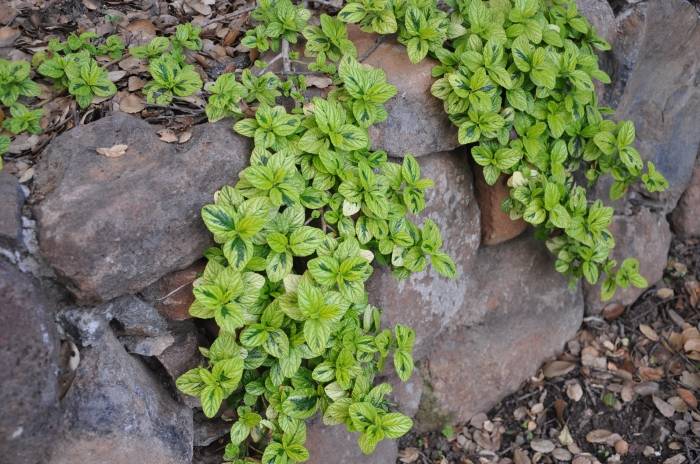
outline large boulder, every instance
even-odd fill
[[[210,201],[215,190],[237,180],[237,174],[247,163],[249,148],[248,140],[233,133],[228,123],[194,126],[191,140],[181,145],[165,143],[158,138],[155,127],[140,119],[121,113],[117,113],[92,123],[72,130],[56,138],[48,147],[37,168],[36,197],[40,200],[34,209],[38,219],[40,249],[43,256],[82,302],[106,301],[123,294],[137,292],[169,272],[184,268],[199,258],[212,239],[203,225],[199,213],[202,206]],[[95,153],[96,147],[110,147],[125,143],[129,148],[123,156],[112,158]]]
[[[5,172],[0,171],[0,197],[2,200],[0,203],[0,246],[16,247],[20,242],[21,234],[21,208],[24,198],[18,180],[13,176]]]
[[[47,448],[52,442],[58,416],[58,404],[59,390],[58,375],[59,341],[52,315],[52,308],[34,280],[0,259],[0,352],[0,370],[2,374],[0,385],[0,402],[2,409],[0,416],[0,452],[3,462],[18,464],[34,464],[38,462],[46,462]]]
[[[573,290],[567,289],[567,279],[555,271],[553,259],[542,243],[528,234],[510,242],[480,250],[463,279],[470,282],[472,290],[461,300],[443,332],[433,334],[434,343],[430,352],[422,362],[421,371],[426,383],[416,421],[418,428],[433,429],[450,422],[465,421],[477,413],[486,411],[504,396],[516,390],[523,381],[534,374],[543,361],[561,351],[566,342],[576,334],[583,318],[583,301],[580,288]]]
[[[81,360],[72,384],[61,402],[62,415],[59,436],[53,442],[54,446],[48,464],[55,464],[132,464],[137,461],[152,464],[189,464],[192,459],[193,432],[192,411],[187,407],[175,401],[161,385],[160,381],[137,360],[127,353],[117,339],[110,331],[106,331],[99,342],[81,352]]]
[[[621,214],[614,215],[610,230],[615,239],[616,245],[612,252],[612,258],[620,263],[627,258],[637,258],[640,263],[640,272],[651,285],[662,279],[665,268],[672,237],[669,225],[665,217],[655,213],[646,208],[641,208],[629,215]],[[587,314],[599,314],[609,302],[600,302],[600,283],[594,286],[585,283],[584,290]],[[626,305],[633,303],[645,290],[631,286],[626,289],[619,289],[611,302]]]
[[[402,281],[397,281],[386,267],[377,267],[367,285],[370,301],[384,310],[383,320],[389,328],[399,322],[416,328],[416,353],[425,353],[434,336],[448,326],[453,315],[460,310],[461,304],[476,290],[468,277],[473,267],[473,261],[480,243],[480,228],[479,211],[472,189],[472,173],[465,155],[459,153],[445,152],[430,155],[419,159],[422,176],[433,179],[436,185],[426,192],[426,208],[420,217],[432,219],[440,227],[444,244],[444,250],[454,259],[459,276],[451,280],[442,277],[429,266],[426,271],[414,274]]]
[[[430,268],[399,282],[385,268],[377,268],[368,285],[370,300],[384,310],[384,322],[389,327],[401,322],[416,329],[415,357],[422,367],[420,374],[415,374],[411,384],[421,375],[424,384],[419,388],[396,389],[396,398],[401,405],[410,404],[420,397],[420,409],[416,418],[418,428],[438,428],[448,422],[466,420],[473,414],[486,410],[535,372],[543,360],[557,353],[576,332],[582,320],[583,300],[580,288],[571,292],[567,287],[567,279],[555,271],[553,260],[543,243],[528,235],[497,246],[479,249],[481,231],[479,209],[474,195],[469,164],[463,155],[456,153],[437,153],[419,159],[423,175],[435,179],[435,188],[428,191],[427,207],[422,216],[431,218],[441,227],[445,250],[454,258],[459,275],[454,281],[443,278]]]
[[[636,125],[638,148],[643,157],[655,163],[657,169],[665,175],[670,184],[669,190],[658,196],[654,206],[662,208],[664,213],[670,212],[689,183],[700,144],[697,116],[700,112],[700,86],[696,77],[700,72],[700,19],[693,5],[685,0],[663,0],[638,3],[619,15],[618,21],[621,37],[613,51],[614,63],[613,84],[611,102],[617,109],[616,118],[633,120]]]
[[[401,157],[407,152],[417,156],[421,156],[437,152],[451,150],[459,146],[457,139],[457,130],[449,120],[444,110],[442,101],[432,96],[430,89],[434,80],[430,71],[438,62],[428,58],[417,64],[410,63],[405,46],[388,37],[381,37],[363,32],[356,26],[348,27],[349,37],[355,44],[360,58],[365,58],[363,63],[385,70],[388,82],[397,87],[397,95],[386,103],[388,115],[387,120],[370,128],[369,133],[375,149],[385,149],[390,156]]]

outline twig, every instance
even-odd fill
[[[283,57],[282,53],[279,53],[270,60],[264,68],[257,72],[256,76],[260,76],[263,74],[267,71],[268,71],[272,64],[273,64],[279,60]]]
[[[360,57],[359,61],[362,62],[371,56],[377,49],[382,43],[384,39],[384,36],[380,35],[375,39],[375,43]]]
[[[233,12],[217,18],[214,18],[204,23],[204,27],[208,26],[215,23],[224,22],[254,10],[257,7],[254,5],[252,5]]]
[[[337,9],[340,9],[340,6],[335,2],[327,0],[309,0],[313,3],[330,7]]]
[[[283,70],[285,74],[291,73],[291,64],[289,56],[289,43],[286,39],[282,39],[281,52],[283,63]]]

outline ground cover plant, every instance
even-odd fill
[[[570,276],[573,285],[583,278],[592,284],[602,279],[602,298],[610,298],[618,287],[647,286],[633,257],[618,263],[609,257],[615,241],[608,230],[614,210],[586,195],[602,175],[614,178],[609,197],[618,199],[639,179],[650,193],[663,190],[668,184],[651,162],[645,165],[634,147],[635,131],[632,122],[607,119],[612,110],[598,106],[593,80],[609,83],[609,77],[599,69],[595,51],[609,48],[571,2],[560,0],[455,0],[442,3],[426,0],[364,0],[347,2],[336,17],[324,14],[314,20],[309,10],[288,0],[260,0],[251,16],[255,24],[240,40],[247,48],[278,54],[249,68],[222,72],[208,81],[197,69],[193,54],[203,49],[200,26],[180,23],[173,34],[128,48],[117,35],[100,40],[92,33],[72,34],[64,41],[52,40],[45,52],[37,52],[31,62],[0,60],[0,103],[8,109],[0,141],[0,154],[8,149],[11,135],[41,132],[42,109],[28,103],[40,93],[31,73],[72,96],[83,110],[118,92],[100,58],[116,60],[128,53],[146,66],[150,77],[141,90],[150,106],[167,108],[203,93],[208,99],[201,112],[212,122],[228,118],[236,132],[254,140],[249,167],[241,171],[237,184],[221,189],[201,213],[218,246],[207,251],[208,266],[194,286],[195,302],[190,311],[194,317],[214,320],[220,333],[210,347],[200,349],[209,362],[179,377],[178,389],[199,399],[206,416],[215,417],[223,405],[237,409],[224,459],[235,462],[261,456],[264,463],[304,462],[307,419],[320,412],[326,424],[343,424],[358,435],[361,450],[370,454],[380,440],[399,438],[411,428],[411,419],[392,410],[390,384],[374,382],[388,362],[405,382],[413,372],[412,348],[416,334],[408,327],[382,328],[381,310],[369,304],[365,285],[375,263],[390,267],[398,279],[432,267],[447,278],[457,275],[453,261],[443,251],[439,229],[433,221],[413,222],[425,206],[424,193],[433,183],[421,177],[419,163],[408,153],[400,164],[389,161],[381,147],[372,147],[367,128],[388,118],[384,104],[397,93],[382,70],[361,64],[345,23],[358,23],[365,31],[396,35],[413,63],[436,57],[432,94],[439,98],[489,184],[506,175],[511,195],[503,206],[513,219],[522,218],[534,226],[557,258],[556,269]],[[326,77],[330,85],[324,97],[307,98],[307,74]],[[300,63],[301,54],[312,59],[307,72],[294,73],[289,62]],[[269,71],[275,61],[283,63],[281,72]]]

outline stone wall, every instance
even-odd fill
[[[37,167],[30,197],[12,176],[0,173],[0,294],[3,302],[0,363],[6,376],[0,388],[0,401],[11,408],[0,419],[0,454],[14,463],[187,463],[193,460],[193,450],[228,434],[225,421],[202,421],[197,402],[179,395],[173,387],[174,378],[202,361],[197,346],[206,342],[210,327],[194,323],[187,314],[192,282],[202,268],[200,257],[211,241],[199,218],[199,210],[219,187],[233,183],[247,162],[250,146],[225,123],[196,126],[191,140],[179,146],[159,141],[155,127],[127,114],[117,113],[62,134],[49,145]],[[447,252],[455,259],[459,277],[448,282],[430,269],[399,283],[384,269],[377,269],[367,288],[374,303],[383,308],[386,325],[405,323],[417,329],[415,376],[405,385],[392,378],[399,409],[414,417],[419,429],[437,428],[486,410],[536,372],[541,363],[556,354],[578,329],[585,311],[600,312],[596,287],[568,288],[566,279],[555,272],[551,256],[522,223],[512,223],[499,211],[504,187],[489,188],[476,180],[467,152],[457,146],[454,131],[430,92],[430,62],[414,68],[398,45],[385,40],[367,61],[385,68],[400,92],[389,106],[390,121],[374,130],[373,140],[397,157],[410,150],[417,156],[424,175],[435,179],[423,216],[432,218],[442,229]],[[584,0],[581,7],[616,50],[602,57],[616,84],[600,91],[602,99],[618,106],[617,116],[636,121],[642,156],[653,161],[672,183],[668,193],[650,198],[634,190],[615,205],[616,256],[640,256],[642,272],[652,283],[661,278],[672,234],[666,215],[671,214],[673,231],[686,236],[699,235],[700,172],[695,164],[700,141],[697,118],[700,113],[700,35],[696,10],[685,0],[641,1],[615,15],[605,0]],[[329,430],[314,422],[308,432],[312,463],[395,463],[396,443],[384,442],[372,458],[362,457],[353,439],[340,426]],[[128,144],[127,154],[119,159],[95,156],[94,147]],[[640,294],[635,290],[621,293],[617,301],[628,304]],[[360,52],[374,42],[356,32]],[[596,193],[607,199],[605,184]]]

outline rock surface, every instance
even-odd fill
[[[423,429],[439,427],[447,423],[466,420],[477,413],[486,411],[504,396],[513,391],[539,367],[543,361],[559,352],[580,326],[583,314],[583,301],[580,289],[571,292],[567,287],[567,279],[554,270],[552,257],[541,242],[527,235],[510,242],[480,250],[464,280],[470,281],[473,290],[459,305],[446,330],[434,334],[435,343],[423,363],[422,372],[426,382],[416,425]]]
[[[671,216],[673,228],[675,233],[685,237],[700,236],[700,165],[696,162],[689,187],[682,195],[676,208]]]
[[[640,272],[651,285],[661,280],[667,259],[672,237],[669,225],[665,218],[643,207],[633,215],[614,215],[610,230],[614,237],[616,245],[611,256],[620,263],[626,258],[631,257],[637,258],[640,263]],[[619,303],[626,305],[633,303],[642,293],[646,289],[641,289],[631,286],[626,289],[619,289],[613,299],[608,302],[600,302],[600,283],[592,287],[586,283],[584,287],[587,314],[599,314],[608,303]]]
[[[639,153],[646,159],[651,160],[670,182],[669,190],[660,195],[658,203],[666,213],[670,212],[689,183],[700,144],[697,116],[700,112],[700,20],[694,7],[686,0],[646,1],[635,5],[617,17],[622,38],[614,53],[615,71],[612,77],[614,84],[612,104],[617,106],[616,118],[635,121]]]
[[[606,40],[613,46],[617,38],[617,25],[615,21],[615,16],[610,4],[607,0],[576,0],[579,12],[587,18],[596,30],[597,34]]]
[[[451,150],[459,146],[457,139],[457,130],[448,119],[441,101],[433,96],[430,91],[433,81],[431,70],[438,63],[428,58],[417,64],[410,63],[405,47],[392,39],[384,37],[379,45],[367,57],[363,63],[384,69],[388,81],[397,87],[397,95],[387,102],[386,107],[388,114],[387,120],[370,128],[370,135],[375,149],[385,149],[390,156],[401,157],[408,152],[418,157],[432,153]],[[355,44],[360,58],[364,57],[375,45],[376,35],[365,33],[355,26],[348,27],[349,37]]]
[[[37,196],[42,199],[35,208],[38,220],[41,253],[80,300],[86,302],[105,301],[125,293],[137,292],[169,272],[184,268],[199,258],[211,240],[201,221],[199,211],[222,185],[235,182],[237,173],[246,165],[249,149],[248,141],[234,134],[228,124],[208,124],[194,127],[192,139],[184,145],[170,144],[160,141],[153,127],[143,120],[119,113],[70,131],[56,138],[47,149],[37,169]],[[95,153],[95,147],[110,147],[116,144],[126,144],[130,147],[122,157],[110,158]]]
[[[474,185],[476,198],[479,206],[481,222],[481,245],[495,245],[512,239],[523,233],[527,228],[527,223],[521,219],[515,221],[510,219],[509,215],[502,210],[501,206],[503,202],[509,195],[509,188],[506,184],[507,180],[507,176],[501,176],[494,186],[489,186],[484,179],[481,167],[477,165],[474,175]]]
[[[142,293],[145,298],[166,318],[170,320],[179,321],[190,319],[189,308],[194,300],[192,283],[203,271],[206,264],[206,260],[200,260],[187,268],[182,270],[176,271],[163,277],[156,282],[145,289]]]
[[[3,462],[18,464],[33,464],[45,461],[48,446],[52,443],[58,415],[58,336],[52,318],[52,309],[34,280],[0,259],[0,355],[0,370],[2,377],[0,384],[0,402],[2,409],[0,416],[0,454]]]
[[[5,172],[0,171],[0,198],[3,198],[0,202],[0,246],[16,247],[20,242],[21,234],[21,207],[24,199],[20,187],[18,180],[13,176]]]
[[[192,412],[189,408],[174,401],[161,386],[159,381],[136,359],[126,353],[117,338],[107,330],[99,342],[81,352],[81,361],[72,384],[61,404],[62,413],[60,435],[55,441],[48,464],[95,464],[99,463],[122,464],[132,464],[138,462],[153,464],[187,464],[191,462],[193,437]]]
[[[426,208],[420,217],[435,220],[441,230],[445,251],[454,259],[459,277],[452,280],[445,279],[430,267],[425,271],[398,282],[386,268],[377,266],[367,286],[371,302],[384,310],[383,320],[388,328],[400,322],[416,329],[416,340],[415,349],[417,354],[425,353],[435,335],[450,324],[451,317],[460,310],[461,304],[476,290],[467,277],[473,267],[473,260],[479,245],[481,232],[478,207],[472,190],[472,174],[466,157],[461,153],[444,152],[419,158],[422,176],[434,179],[435,187],[426,191]]]
[[[328,464],[332,463],[345,464],[392,464],[396,462],[398,451],[398,443],[394,440],[384,440],[378,444],[373,454],[364,456],[357,443],[358,434],[349,433],[344,426],[325,426],[321,420],[317,419],[308,425],[306,446],[309,452],[309,459],[305,464]]]

